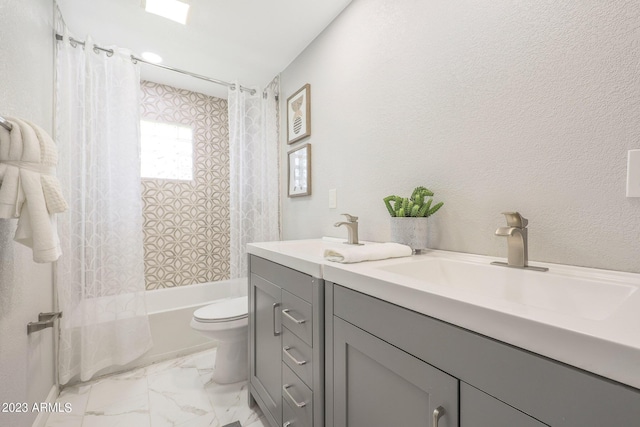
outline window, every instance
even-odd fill
[[[190,127],[176,124],[152,122],[153,121],[141,120],[141,177],[146,178],[152,178],[182,180],[193,180],[193,133]]]

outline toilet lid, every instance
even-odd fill
[[[203,307],[195,311],[193,316],[197,321],[204,322],[220,322],[237,320],[248,316],[248,297],[242,297],[222,300]]]

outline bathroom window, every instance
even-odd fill
[[[190,127],[182,125],[141,120],[141,177],[146,178],[152,178],[178,180],[193,180],[193,132]]]

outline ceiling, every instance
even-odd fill
[[[186,26],[162,17],[145,12],[139,0],[56,0],[71,34],[80,39],[90,35],[99,46],[114,45],[129,49],[138,56],[145,51],[156,53],[164,59],[161,64],[224,81],[239,81],[241,85],[262,88],[281,71],[349,4],[351,0],[181,0],[191,5]],[[228,97],[226,87],[148,65],[141,64],[142,78],[223,98]]]

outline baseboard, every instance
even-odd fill
[[[38,413],[38,414],[31,427],[45,427],[50,413],[47,411],[43,411]],[[55,403],[59,395],[59,391],[58,387],[54,384],[50,390],[48,394],[45,402],[52,405]]]

